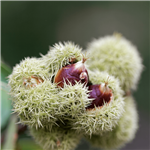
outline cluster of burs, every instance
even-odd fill
[[[89,141],[92,145],[104,149],[119,149],[134,138],[138,127],[138,116],[135,101],[132,96],[131,92],[136,89],[136,87],[143,69],[142,61],[135,46],[118,33],[111,36],[107,36],[94,40],[88,44],[86,50],[82,50],[79,46],[71,42],[58,43],[51,47],[47,54],[43,55],[39,58],[27,58],[15,66],[12,73],[9,77],[9,85],[12,87],[10,92],[13,102],[14,112],[17,113],[20,119],[20,123],[28,125],[31,134],[39,145],[45,150],[75,150],[82,137]]]

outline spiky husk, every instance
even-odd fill
[[[121,87],[126,91],[130,90],[130,88],[132,89],[136,89],[136,86],[140,77],[141,73],[143,69],[142,62],[141,58],[136,47],[133,45],[126,39],[118,34],[114,34],[113,36],[108,36],[101,38],[93,40],[92,42],[88,44],[87,51],[92,55],[87,63],[88,64],[90,69],[93,70],[96,68],[100,70],[101,71],[105,71],[112,75],[116,77],[120,80]]]
[[[55,110],[58,108],[59,104],[57,101],[58,97],[57,96],[58,90],[56,87],[56,85],[51,83],[50,79],[48,79],[49,75],[48,70],[45,70],[44,64],[40,59],[34,58],[27,58],[15,66],[12,73],[9,77],[9,85],[11,86],[11,90],[10,93],[12,97],[13,103],[13,107],[14,107],[13,111],[17,113],[20,118],[20,122],[27,125],[34,126],[37,128],[44,125],[48,125],[52,123],[53,125],[57,119],[53,116],[55,116]],[[27,85],[23,83],[28,81],[25,81],[30,78],[35,79],[31,76],[35,76],[41,80],[43,81],[41,82],[32,84],[27,86]]]
[[[93,84],[100,84],[108,81],[108,86],[113,92],[113,98],[109,104],[105,103],[102,107],[103,108],[97,107],[96,107],[93,109],[88,110],[84,113],[81,114],[83,115],[78,116],[74,119],[72,123],[73,129],[77,129],[76,130],[85,134],[91,135],[92,134],[99,134],[103,131],[110,131],[118,122],[124,111],[124,105],[123,92],[119,86],[119,81],[112,76],[111,76],[104,72],[100,72],[98,71],[92,72],[88,71],[89,73],[90,79]],[[108,78],[109,76],[109,80]]]
[[[55,115],[61,116],[61,118],[65,119],[69,119],[76,117],[80,115],[86,111],[86,107],[91,103],[91,99],[88,98],[89,94],[89,92],[86,86],[85,86],[81,83],[80,82],[76,82],[76,84],[72,86],[70,82],[70,84],[66,84],[65,82],[63,89],[62,87],[58,94],[59,100],[60,101],[59,112],[58,111],[54,112],[57,114]]]
[[[138,115],[134,99],[130,96],[129,96],[125,98],[125,111],[119,121],[117,126],[112,130],[114,131],[105,132],[100,135],[92,135],[92,137],[87,137],[87,138],[91,143],[93,146],[102,148],[103,149],[117,149],[122,147],[129,142],[130,142],[134,139],[136,132],[138,128]]]
[[[81,60],[82,56],[81,51],[82,49],[77,45],[76,45],[72,42],[67,42],[61,43],[61,42],[57,44],[56,44],[52,47],[50,47],[50,49],[46,55],[44,55],[46,56],[42,55],[42,58],[45,63],[45,67],[46,65],[48,70],[49,68],[49,72],[54,73],[52,74],[56,74],[59,69],[68,64],[69,64],[69,60],[72,58],[76,58],[77,61]]]
[[[45,68],[44,64],[40,59],[34,58],[25,58],[25,60],[23,60],[13,68],[13,72],[12,73],[9,77],[9,82],[8,82],[11,87],[11,95],[15,96],[20,90],[20,88],[24,87],[23,82],[25,81],[23,80],[29,78],[33,75],[37,75],[35,76],[42,78],[44,80],[49,77],[49,75],[48,70],[45,70]]]
[[[19,89],[21,91],[13,98],[14,104],[14,112],[15,112],[19,115],[20,119],[20,122],[31,126],[35,126],[37,128],[41,126],[50,125],[56,122],[57,120],[55,113],[56,110],[57,112],[60,104],[59,101],[57,94],[58,94],[58,88],[57,90],[56,85],[53,84],[49,81],[47,80],[42,83],[37,85],[36,87],[32,87],[28,89],[27,89],[23,87]]]
[[[30,132],[33,137],[38,144],[45,150],[73,150],[78,144],[81,138],[81,136],[80,134],[76,134],[73,130],[69,129],[66,130],[66,129],[59,127],[54,127],[50,130],[46,129],[47,128],[42,128],[37,130],[34,128],[30,128]]]

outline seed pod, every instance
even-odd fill
[[[90,61],[86,61],[89,67],[93,72],[96,68],[100,71],[105,71],[117,78],[119,79],[121,88],[125,91],[129,91],[131,89],[135,90],[140,77],[141,73],[143,70],[142,60],[137,49],[133,44],[118,33],[117,33],[112,36],[106,36],[102,38],[96,39],[89,43],[87,48],[87,52],[92,54],[90,58]]]
[[[124,111],[124,103],[123,92],[119,85],[119,80],[117,79],[105,72],[95,71],[91,72],[93,71],[88,70],[89,75],[91,83],[93,84],[93,86],[88,84],[89,89],[93,89],[92,90],[88,90],[89,94],[88,98],[90,99],[89,102],[91,102],[91,99],[89,97],[93,97],[93,99],[99,95],[108,95],[105,93],[110,93],[110,95],[103,98],[105,99],[108,97],[108,101],[104,100],[102,104],[101,102],[100,104],[99,99],[94,99],[96,100],[92,101],[91,106],[87,106],[85,111],[76,117],[73,118],[71,124],[73,129],[80,133],[91,136],[93,134],[98,135],[104,132],[108,131],[112,131],[113,129],[117,124]],[[109,81],[108,83],[108,79],[109,77]],[[92,107],[93,104],[93,109]]]
[[[125,108],[124,106],[125,111],[124,111],[122,116],[119,120],[117,126],[110,131],[106,132],[102,132],[101,134],[97,135],[92,134],[92,136],[86,136],[86,137],[91,144],[95,147],[101,148],[101,149],[105,150],[120,149],[126,144],[132,140],[133,140],[137,131],[138,127],[138,115],[136,106],[135,101],[132,96],[128,96],[126,97],[125,98]]]
[[[55,126],[50,130],[46,128],[41,128],[37,130],[35,129],[37,128],[29,128],[30,133],[33,137],[36,142],[44,149],[42,150],[71,150],[75,149],[75,148],[78,144],[79,143],[82,136],[81,134],[78,134],[74,131],[70,129],[67,129],[67,130],[62,127]]]
[[[58,84],[58,86],[63,87],[64,87],[64,82],[66,82],[68,84],[72,83],[70,84],[75,85],[77,81],[78,82],[80,81],[82,83],[87,84],[88,82],[88,73],[85,67],[84,63],[87,59],[83,57],[82,61],[76,62],[78,63],[70,64],[60,69],[57,73],[54,79],[54,82]]]
[[[9,75],[9,84],[11,88],[11,93],[10,91],[11,96],[16,97],[16,94],[22,95],[24,98],[24,90],[22,89],[31,89],[31,87],[35,87],[39,84],[43,83],[46,80],[51,77],[48,69],[44,69],[45,67],[45,63],[43,63],[42,59],[32,58],[25,58],[25,60],[23,60],[13,68],[13,71],[11,75]]]
[[[92,99],[92,98],[94,99],[91,104],[91,105],[88,106],[87,109],[92,109],[96,107],[100,107],[104,105],[104,103],[108,103],[112,100],[113,96],[112,90],[108,87],[107,83],[101,83],[103,84],[90,85],[88,89],[90,91],[89,96],[90,94],[89,98]]]

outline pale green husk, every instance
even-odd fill
[[[123,92],[119,86],[119,81],[112,76],[109,75],[105,72],[94,71],[96,72],[87,71],[89,72],[90,79],[93,84],[100,84],[108,81],[108,87],[112,89],[113,93],[113,97],[112,101],[108,104],[103,105],[103,107],[101,108],[95,108],[91,110],[87,110],[86,112],[79,116],[78,116],[74,119],[72,124],[73,128],[82,133],[85,134],[91,135],[92,134],[99,134],[103,131],[109,131],[111,130],[117,125],[118,121],[122,115],[122,114],[124,111],[124,103]],[[109,80],[108,78],[109,76]]]
[[[116,77],[120,80],[121,87],[126,91],[130,90],[131,89],[136,89],[136,86],[140,77],[142,70],[143,70],[142,61],[137,49],[134,45],[126,39],[118,34],[114,34],[113,36],[106,36],[102,38],[96,39],[89,43],[87,47],[87,53],[90,53],[90,58],[87,62],[88,65],[91,70],[98,69],[101,71],[105,71],[112,75]]]
[[[17,113],[20,118],[20,122],[31,126],[35,126],[37,128],[44,125],[49,125],[49,123],[54,123],[57,119],[53,116],[55,116],[55,111],[58,107],[60,103],[57,102],[58,96],[57,97],[58,90],[56,87],[56,85],[51,83],[50,78],[48,79],[49,75],[48,70],[45,70],[43,62],[39,59],[35,58],[26,58],[25,60],[21,61],[21,63],[16,65],[13,70],[12,74],[9,77],[9,85],[11,86],[11,90],[10,93],[12,97],[13,103],[13,107],[14,107],[13,111]],[[24,79],[28,79],[33,75],[42,78],[44,82],[39,84],[34,87],[27,87],[22,83],[24,83]]]
[[[102,133],[104,134],[98,135],[92,135],[92,137],[87,137],[87,138],[91,143],[93,146],[102,148],[103,149],[110,149],[110,150],[114,149],[118,149],[122,147],[129,142],[130,142],[134,139],[136,132],[138,128],[138,115],[134,99],[130,96],[129,96],[125,98],[125,111],[119,121],[117,126],[111,131],[107,132]]]
[[[53,127],[51,131],[44,128],[37,130],[35,128],[31,128],[30,131],[31,134],[37,143],[38,144],[45,150],[71,150],[75,149],[75,148],[78,144],[81,138],[81,136],[80,134],[76,134],[73,130],[69,129],[66,129],[68,130],[58,127]]]
[[[44,62],[46,67],[48,68],[50,73],[56,74],[59,69],[68,64],[69,64],[69,59],[73,58],[73,57],[77,59],[77,61],[81,60],[82,56],[81,51],[82,49],[77,45],[76,45],[72,42],[67,42],[61,43],[61,42],[57,44],[56,44],[52,47],[50,47],[50,49],[46,55],[42,55],[42,58]]]
[[[41,126],[50,125],[56,122],[57,120],[55,113],[58,109],[60,104],[59,101],[57,94],[58,94],[58,90],[54,84],[47,80],[46,79],[43,83],[39,84],[35,87],[31,87],[30,89],[27,89],[23,87],[19,89],[20,92],[13,98],[14,104],[14,111],[15,113],[16,111],[20,118],[20,122],[31,126],[35,126],[37,128]]]
[[[73,86],[72,87],[71,83],[67,85],[66,83],[65,83],[63,88],[59,91],[58,95],[60,103],[59,107],[59,111],[55,111],[56,115],[61,116],[63,118],[68,119],[76,117],[80,115],[85,112],[86,112],[86,110],[85,108],[90,104],[92,99],[90,99],[88,98],[89,94],[87,87],[82,84],[78,82],[75,82],[77,83]]]
[[[13,68],[13,72],[12,73],[9,77],[9,84],[11,87],[11,95],[17,96],[16,95],[20,90],[20,88],[24,87],[23,83],[25,78],[28,78],[32,76],[33,75],[37,75],[35,76],[40,77],[44,80],[49,77],[49,74],[47,69],[46,71],[44,64],[40,59],[34,58],[25,58],[25,60],[23,60]]]

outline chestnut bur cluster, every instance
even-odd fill
[[[136,102],[132,95],[132,90],[136,89],[143,68],[142,61],[136,48],[134,45],[119,34],[115,34],[97,39],[96,39],[89,43],[85,51],[77,45],[71,42],[58,43],[51,47],[47,54],[37,58],[26,58],[14,67],[12,73],[9,77],[9,84],[11,88],[10,93],[13,103],[13,112],[17,114],[19,118],[19,122],[28,126],[31,135],[40,146],[45,150],[72,150],[76,148],[82,138],[84,138],[90,142],[92,146],[104,149],[118,149],[134,139],[138,126],[138,115],[136,107]],[[90,58],[85,57],[84,53],[90,53]]]

